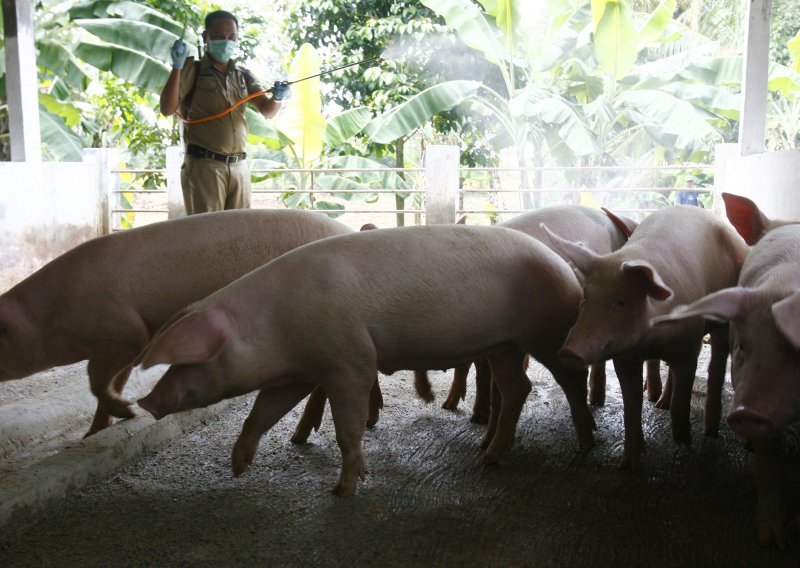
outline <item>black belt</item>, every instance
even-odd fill
[[[236,154],[227,154],[217,153],[195,144],[188,144],[186,151],[187,154],[192,156],[211,159],[229,164],[234,164],[246,158],[247,154],[244,152]]]

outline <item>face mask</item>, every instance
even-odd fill
[[[208,45],[208,51],[211,57],[218,62],[223,63],[227,63],[231,58],[237,46],[237,42],[230,40],[209,40]]]

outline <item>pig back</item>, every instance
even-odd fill
[[[560,236],[570,241],[582,243],[597,254],[606,254],[619,248],[628,240],[625,236],[603,212],[593,208],[577,205],[559,205],[544,208],[522,214],[498,225],[520,231],[540,241],[549,246],[550,242],[540,224],[545,224],[548,228]],[[557,249],[556,254],[562,256]]]
[[[735,284],[749,248],[740,235],[731,227],[710,212],[694,206],[677,205],[664,208],[652,213],[640,223],[628,242],[619,252],[622,259],[645,259],[655,267],[661,277],[675,293],[669,304],[689,303],[707,294]]]
[[[287,251],[320,238],[352,232],[348,227],[320,214],[294,210],[230,210],[202,214],[157,223],[93,239],[84,243],[53,260],[7,293],[32,307],[32,312],[48,305],[52,313],[39,313],[40,319],[52,321],[69,317],[70,313],[80,310],[96,325],[103,326],[106,319],[118,320],[126,313],[137,313],[152,333],[174,313]],[[40,301],[41,296],[50,298],[46,304]]]
[[[800,288],[800,224],[784,224],[767,232],[752,248],[742,267],[739,282],[740,286],[751,288],[766,286],[778,290],[789,292]]]
[[[240,321],[248,309],[267,291],[291,290],[291,295],[303,301],[269,303],[270,326],[258,325],[262,329],[280,329],[283,338],[291,337],[295,350],[299,342],[319,347],[319,337],[324,337],[328,348],[346,354],[359,338],[374,346],[374,352],[361,357],[378,357],[378,368],[384,372],[417,368],[445,368],[464,363],[502,344],[516,344],[530,353],[533,345],[556,352],[575,318],[582,293],[576,277],[565,261],[537,240],[505,227],[437,226],[396,228],[348,235],[317,242],[288,253],[234,284]]]

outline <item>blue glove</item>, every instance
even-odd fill
[[[187,56],[188,48],[187,44],[180,39],[179,39],[174,42],[170,52],[173,68],[180,70],[183,68],[185,60]]]
[[[288,96],[290,89],[290,84],[286,81],[276,81],[271,89],[272,96],[273,100],[280,101]]]

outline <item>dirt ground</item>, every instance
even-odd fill
[[[288,442],[303,405],[299,406],[265,436],[253,466],[237,479],[230,473],[229,454],[253,398],[244,396],[232,411],[159,452],[149,454],[105,480],[86,487],[24,525],[8,526],[0,532],[0,567],[111,566],[490,566],[797,566],[800,562],[800,536],[795,536],[788,549],[761,548],[756,544],[754,459],[724,424],[717,439],[702,435],[705,380],[697,380],[692,412],[693,446],[680,448],[672,442],[668,414],[645,402],[644,424],[648,447],[642,472],[624,472],[617,467],[622,451],[622,407],[616,380],[610,372],[607,404],[594,410],[598,426],[596,446],[588,455],[579,455],[563,393],[544,369],[534,364],[528,372],[534,386],[520,420],[516,443],[497,466],[480,465],[482,427],[468,421],[474,394],[472,387],[456,413],[438,408],[449,387],[451,373],[430,373],[438,402],[428,405],[415,397],[409,372],[380,378],[386,406],[377,425],[366,432],[364,445],[369,473],[354,497],[342,500],[329,493],[339,474],[340,456],[328,412],[320,431],[299,447]],[[800,450],[795,438],[787,459],[787,502],[797,510],[800,475]],[[730,385],[726,385],[725,406],[730,405]]]

